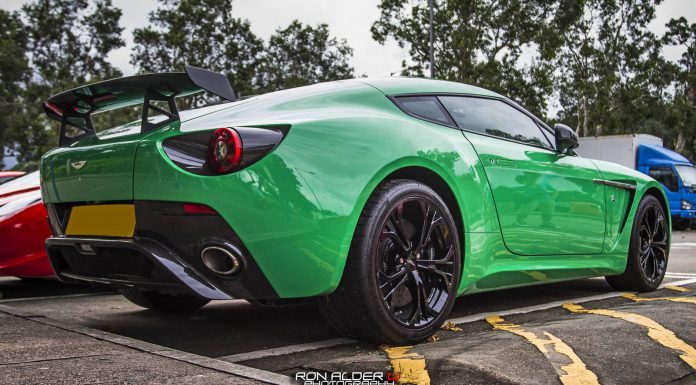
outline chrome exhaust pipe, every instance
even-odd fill
[[[238,272],[241,268],[241,257],[236,255],[233,251],[227,249],[219,246],[206,246],[201,252],[200,256],[204,265],[210,270],[221,275],[232,275]]]

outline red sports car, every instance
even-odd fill
[[[54,274],[47,257],[44,244],[46,238],[50,236],[50,230],[47,220],[47,212],[42,202],[39,187],[39,172],[34,172],[0,185],[0,276],[35,277],[52,277]]]
[[[1,185],[14,179],[22,176],[25,175],[25,172],[19,171],[0,171],[0,185]]]

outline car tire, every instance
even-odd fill
[[[438,194],[429,187],[419,182],[408,180],[395,180],[382,183],[369,199],[358,221],[342,278],[338,288],[331,295],[319,299],[321,312],[332,327],[344,335],[370,341],[394,344],[410,344],[422,341],[435,333],[444,322],[452,309],[459,284],[462,263],[459,231],[447,206]]]
[[[672,227],[674,231],[686,231],[692,227],[692,224],[690,220],[679,219],[675,219],[672,223]]]
[[[167,293],[159,291],[144,291],[131,288],[119,290],[122,295],[131,302],[139,306],[152,310],[163,312],[188,312],[196,310],[207,304],[210,300],[201,298],[189,293]]]
[[[651,195],[645,195],[639,203],[633,223],[626,268],[623,274],[605,277],[607,281],[615,290],[644,292],[656,290],[664,279],[669,255],[670,233],[667,218],[663,208],[658,199]]]

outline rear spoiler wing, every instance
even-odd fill
[[[148,74],[112,79],[83,86],[54,95],[43,103],[43,109],[49,118],[60,122],[59,147],[67,146],[81,138],[96,134],[90,116],[94,113],[127,107],[139,104],[143,105],[141,132],[148,132],[179,120],[179,114],[174,98],[208,91],[228,101],[236,101],[236,95],[227,78],[222,74],[186,65],[184,72]],[[165,120],[154,123],[148,121],[151,109],[166,116]],[[167,101],[169,112],[151,104],[151,101]],[[69,126],[77,129],[78,134],[68,135]]]

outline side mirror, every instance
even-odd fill
[[[556,151],[560,153],[566,154],[570,150],[577,148],[579,145],[577,136],[573,129],[566,125],[562,124],[554,124]]]

